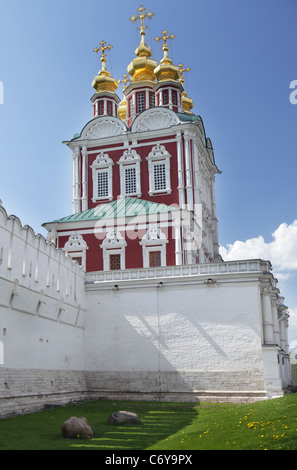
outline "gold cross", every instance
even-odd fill
[[[106,50],[111,50],[113,46],[111,45],[106,46],[107,43],[105,41],[101,41],[101,44],[100,42],[101,47],[99,48],[96,47],[94,50],[95,53],[98,53],[100,50],[101,54],[102,52],[101,57],[104,58],[107,56],[104,54]]]
[[[96,47],[93,52],[94,52],[97,54],[100,50],[101,54],[101,60],[103,69],[106,70],[106,56],[105,52],[106,50],[110,50],[114,47],[113,46],[109,44],[107,47],[106,43],[107,44],[106,42],[102,40],[100,43],[100,46],[102,47],[98,48]]]
[[[138,10],[136,11],[140,13],[139,16],[134,15],[130,18],[128,19],[134,23],[138,20],[141,22],[141,26],[137,28],[142,32],[143,33],[145,32],[143,31],[149,27],[146,25],[144,25],[144,19],[147,18],[150,20],[155,14],[150,9],[147,13],[143,13],[148,9],[142,5],[141,4]]]
[[[130,79],[128,74],[124,74],[122,79],[118,80],[118,84],[124,83],[124,89],[126,89],[128,85],[127,84],[128,82],[132,82],[132,80]]]
[[[167,46],[167,40],[169,39],[173,40],[176,36],[172,34],[170,36],[167,30],[164,30],[161,34],[163,35],[159,37],[159,36],[154,39],[158,42],[161,40],[165,41],[164,42],[164,46]]]
[[[184,66],[181,62],[179,65],[179,69],[181,76],[180,80],[179,80],[182,85],[184,82],[184,75],[182,75],[186,72],[189,72],[191,69],[188,67],[184,68]]]

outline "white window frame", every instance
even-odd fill
[[[106,237],[100,247],[102,248],[103,252],[103,267],[104,271],[110,271],[110,255],[121,254],[121,270],[125,270],[125,250],[127,243],[120,233],[117,229],[112,229],[107,233]]]
[[[113,199],[112,188],[112,167],[114,164],[108,155],[102,152],[97,155],[96,159],[90,167],[92,168],[93,188],[93,195],[92,202],[96,202],[102,200],[107,200],[111,201]],[[98,174],[103,172],[107,172],[108,188],[108,194],[105,196],[99,196],[98,191]]]
[[[160,228],[155,225],[150,225],[140,243],[142,247],[143,251],[143,268],[149,268],[149,253],[154,252],[161,251],[161,267],[165,267],[167,263],[166,262],[166,245],[168,242],[166,235],[162,232]]]
[[[171,156],[163,145],[157,144],[152,150],[146,159],[147,159],[148,163],[149,177],[149,194],[150,196],[158,194],[163,194],[165,193],[170,194],[172,190],[171,189],[170,166],[170,160]],[[155,190],[155,172],[154,167],[161,164],[165,164],[166,189]]]
[[[141,190],[140,167],[141,159],[134,149],[128,148],[118,162],[119,167],[120,171],[120,180],[121,192],[120,197],[130,196],[134,196],[141,197]],[[136,191],[132,193],[126,191],[126,168],[135,168],[136,187]]]
[[[164,161],[159,161],[161,162],[154,162],[152,166],[153,174],[153,178],[154,192],[162,192],[167,190],[167,184],[166,165]],[[160,183],[162,180],[162,186],[164,186],[165,187],[161,187]],[[158,175],[156,170],[158,170],[159,168]],[[161,167],[162,171],[160,172]]]
[[[110,265],[110,259],[111,255],[115,255],[119,254],[120,255],[121,265],[120,270],[126,269],[125,268],[125,250],[122,249],[124,248],[121,248],[116,250],[117,249],[107,250],[105,253],[105,261],[104,259],[105,264],[104,271],[109,271],[111,270]]]
[[[146,108],[146,96],[145,91],[140,91],[136,93],[137,106],[137,114],[139,114],[143,112]]]
[[[72,259],[77,258],[81,258],[82,260],[82,265],[81,265],[84,270],[86,270],[86,252],[88,248],[87,244],[80,233],[74,232],[69,238],[67,242],[65,244],[63,249],[62,249],[65,253],[66,256],[70,256]]]
[[[134,165],[126,165],[124,168],[125,177],[124,175],[125,183],[125,194],[128,195],[132,195],[137,194],[137,185],[136,166]],[[134,188],[129,190],[129,186]]]

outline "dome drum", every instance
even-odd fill
[[[117,117],[118,106],[120,99],[116,94],[108,92],[103,92],[99,93],[96,93],[92,96],[91,100],[93,104],[93,117],[95,117],[103,115],[107,115]]]

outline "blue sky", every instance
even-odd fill
[[[202,117],[207,135],[212,141],[217,165],[223,173],[216,179],[216,191],[220,241],[227,259],[249,253],[254,257],[271,256],[285,302],[291,309],[290,341],[297,340],[297,224],[296,143],[297,105],[290,102],[290,83],[297,78],[297,0],[189,0],[179,1],[149,0],[144,6],[156,13],[145,36],[157,61],[161,58],[161,46],[153,39],[165,29],[176,35],[169,52],[175,64],[182,63],[192,69],[186,76],[185,87],[195,106],[193,111]],[[100,62],[93,50],[103,39],[114,46],[108,56],[108,68],[116,79],[122,78],[139,42],[139,34],[130,19],[142,2],[132,0],[107,2],[99,0],[8,0],[0,0],[0,79],[4,87],[4,103],[0,105],[0,197],[8,213],[13,213],[37,232],[44,233],[41,224],[46,221],[71,214],[72,186],[72,155],[62,141],[70,139],[91,119],[92,80],[100,68]]]

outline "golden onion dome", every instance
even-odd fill
[[[160,63],[156,68],[154,72],[158,81],[167,81],[169,80],[178,81],[180,77],[180,72],[178,67],[173,65],[173,61],[168,57],[168,46],[167,42],[169,38],[172,40],[176,37],[172,34],[168,35],[168,31],[164,30],[161,37],[157,37],[155,40],[158,42],[163,39],[164,43],[163,48],[164,56]]]
[[[173,65],[172,60],[167,56],[162,59],[160,64],[158,65],[154,71],[156,77],[158,81],[166,81],[170,80],[177,81],[179,80],[179,71],[178,67]]]
[[[106,42],[102,41],[100,42],[101,48],[95,48],[93,52],[97,53],[101,50],[101,57],[102,67],[98,74],[94,79],[92,83],[92,87],[96,90],[96,93],[107,92],[114,93],[118,86],[116,80],[112,77],[110,73],[106,67],[106,56],[104,52],[111,49],[112,45],[106,46]]]
[[[152,53],[150,47],[146,44],[145,39],[145,30],[149,26],[145,26],[144,21],[146,19],[151,20],[155,14],[151,10],[145,13],[147,9],[142,5],[137,11],[139,14],[138,16],[134,15],[129,19],[134,23],[140,20],[140,26],[139,28],[141,36],[141,42],[135,53],[137,57],[128,65],[127,70],[130,75],[134,81],[138,81],[145,80],[154,81],[155,79],[154,69],[156,68],[158,64],[156,60],[151,59]]]
[[[118,107],[118,116],[121,120],[125,122],[126,121],[127,103],[125,98],[124,98]]]
[[[191,112],[191,108],[192,110],[194,106],[193,100],[186,95],[188,94],[184,91],[182,94],[182,98],[183,110],[187,113],[189,113],[194,114]]]
[[[155,80],[155,75],[154,71],[158,64],[154,59],[151,59],[152,53],[151,49],[145,42],[144,37],[145,33],[141,31],[142,37],[141,42],[139,46],[136,50],[135,53],[137,57],[128,65],[127,70],[130,75],[134,81],[148,80],[153,81]]]

